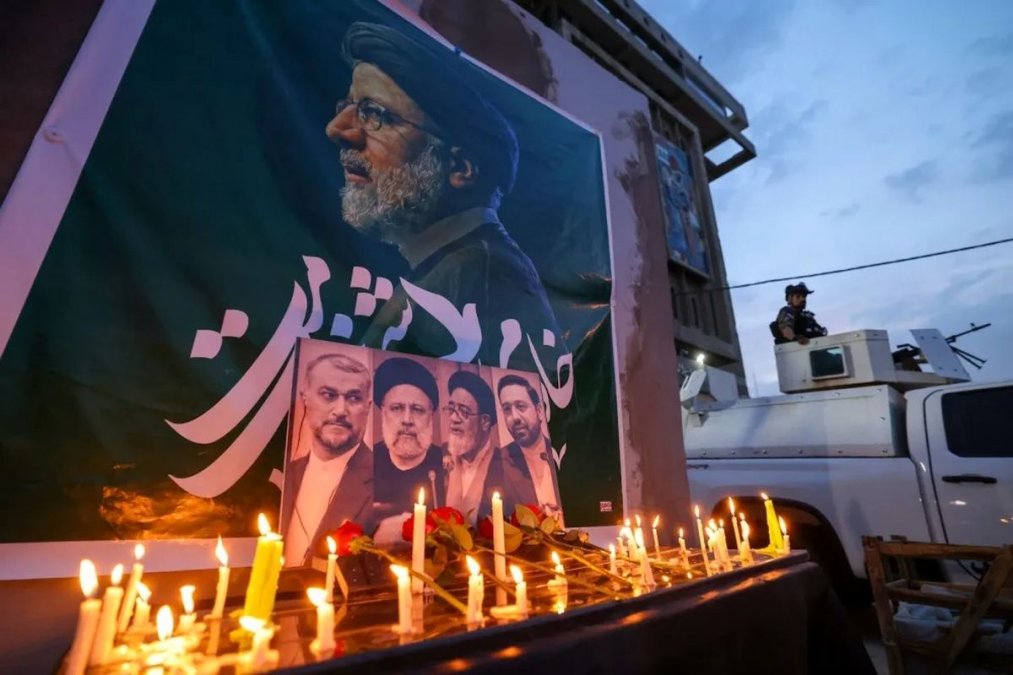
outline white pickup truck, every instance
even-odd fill
[[[865,572],[861,536],[901,536],[911,540],[996,546],[1013,542],[1013,382],[973,383],[948,342],[937,330],[912,331],[918,346],[891,352],[886,331],[860,330],[810,340],[808,344],[790,343],[775,346],[782,396],[738,400],[725,372],[705,367],[689,375],[682,387],[685,447],[692,500],[711,512],[727,516],[727,497],[732,497],[755,525],[752,532],[765,533],[760,491],[770,494],[789,525],[793,548],[805,548],[824,566],[845,596],[863,592]],[[975,570],[955,567],[940,572],[950,578]]]

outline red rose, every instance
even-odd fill
[[[478,531],[481,536],[486,539],[492,540],[494,536],[493,524],[491,517],[487,517],[480,520],[478,524]]]
[[[414,515],[412,515],[403,522],[402,531],[402,537],[405,542],[413,542],[414,524]],[[434,520],[431,512],[427,512],[425,522],[425,532],[427,535],[436,530],[438,526],[435,520]]]
[[[338,556],[347,555],[351,554],[350,544],[355,539],[365,535],[363,528],[358,524],[346,519],[337,530],[334,531],[331,535],[335,540],[337,547],[337,552]]]
[[[438,523],[452,523],[462,525],[465,523],[464,515],[458,510],[449,506],[433,509],[430,513],[431,518]]]
[[[534,514],[539,524],[540,524],[545,520],[547,516],[540,508],[538,504],[522,504]],[[520,528],[521,525],[517,517],[516,511],[510,516],[510,523]]]

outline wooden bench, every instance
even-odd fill
[[[891,675],[904,675],[904,653],[919,654],[929,658],[936,673],[947,673],[958,663],[1005,672],[1013,672],[1013,655],[986,652],[976,649],[979,624],[987,618],[1004,620],[1006,629],[1013,620],[1013,545],[998,547],[951,545],[901,541],[886,541],[872,537],[863,537],[866,564],[874,598],[874,603]],[[901,601],[913,604],[940,607],[959,612],[951,628],[945,631],[940,639],[932,641],[917,640],[899,635],[895,621],[897,606]],[[918,579],[913,562],[917,559],[984,562],[986,569],[977,584],[942,583]]]

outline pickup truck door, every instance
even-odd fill
[[[924,399],[925,426],[932,479],[946,540],[955,544],[1000,545],[1013,543],[1013,386],[965,385],[937,390]]]

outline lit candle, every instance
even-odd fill
[[[749,526],[743,515],[741,528],[742,536],[742,544],[740,550],[740,561],[744,564],[749,564],[753,562],[753,560],[749,543],[749,537],[750,531]]]
[[[764,505],[769,537],[769,546],[772,550],[777,551],[784,550],[784,544],[777,517],[772,501],[765,493],[761,493]]]
[[[161,606],[156,614],[156,630],[159,641],[166,641],[173,633],[173,629],[174,621],[171,608],[167,605]]]
[[[729,571],[732,567],[730,556],[728,552],[726,532],[724,528],[724,523],[723,518],[719,520],[718,534],[719,544],[722,556],[723,565]]]
[[[101,613],[92,646],[88,665],[101,665],[107,663],[112,648],[117,626],[117,617],[124,594],[124,590],[119,585],[122,579],[123,566],[119,564],[114,567],[111,576],[111,584],[106,590],[103,597]]]
[[[312,603],[316,608],[317,619],[316,638],[310,645],[312,651],[317,654],[323,654],[331,652],[335,649],[334,630],[334,608],[332,603],[327,600],[325,589],[317,587],[307,588],[307,595]]]
[[[327,563],[325,582],[326,602],[333,603],[334,596],[333,592],[334,588],[337,556],[336,551],[336,542],[333,537],[328,535],[326,539],[329,551]]]
[[[707,576],[711,576],[710,564],[707,552],[707,543],[704,537],[704,531],[702,521],[700,517],[700,509],[698,505],[694,505],[694,510],[698,534],[698,538],[701,549],[701,553],[703,558],[703,563]]]
[[[641,576],[648,591],[654,589],[656,585],[643,537],[643,531],[638,528],[635,534],[641,571]]]
[[[271,531],[270,525],[265,515],[261,513],[258,518],[258,527],[261,535],[258,539],[252,568],[246,594],[244,609],[245,616],[268,620],[273,609],[282,561],[283,544],[281,535]]]
[[[784,517],[779,517],[780,530],[783,536],[783,552],[787,555],[790,551],[790,539],[787,530],[786,523],[783,518]]]
[[[414,506],[414,512],[412,550],[412,570],[418,574],[424,574],[425,546],[425,527],[426,513],[424,488],[420,488],[417,502]],[[412,577],[412,593],[421,593],[423,589],[423,581],[417,577]]]
[[[516,565],[510,565],[510,571],[515,583],[516,604],[518,613],[522,618],[526,618],[528,614],[527,588],[523,576],[521,569]]]
[[[468,592],[467,613],[467,623],[470,624],[482,623],[482,610],[484,594],[484,583],[479,564],[470,556],[466,556],[467,565],[470,571]]]
[[[124,599],[117,624],[117,632],[121,633],[125,631],[130,623],[131,615],[135,607],[135,598],[137,597],[138,585],[141,581],[143,570],[142,560],[145,552],[145,547],[141,544],[137,544],[134,548],[135,562],[132,567],[131,575],[128,582]]]
[[[69,675],[79,675],[84,672],[87,665],[98,625],[100,612],[102,608],[102,601],[91,597],[96,590],[98,585],[96,570],[93,563],[86,559],[80,562],[80,584],[85,598],[80,606],[77,626],[73,643],[67,658],[65,672]]]
[[[729,496],[728,501],[733,529],[734,539],[735,537],[736,550],[741,550],[742,545],[740,532],[736,518],[736,513],[734,500]]]
[[[554,565],[555,576],[554,581],[558,584],[566,584],[565,574],[565,570],[561,562],[560,557],[556,551],[551,551],[551,559]]]
[[[653,521],[652,526],[653,540],[655,548],[656,555],[659,561],[662,559],[659,541],[658,532],[658,527],[660,520],[660,515],[656,515]]]
[[[688,553],[684,536],[684,532],[683,528],[679,528],[678,533],[678,540],[680,548],[682,559],[683,565],[687,567],[689,566]]]
[[[193,628],[196,618],[194,611],[195,602],[194,601],[195,585],[185,585],[180,588],[181,599],[184,612],[181,616],[177,628],[178,634],[185,635],[190,632]]]
[[[498,492],[494,492],[492,498],[492,513],[494,556],[494,569],[496,578],[502,581],[507,581],[506,569],[505,548],[504,520],[503,515],[503,502]]]
[[[633,531],[634,539],[637,548],[644,548],[644,541],[645,541],[643,532],[641,519],[639,514],[635,514],[636,526]]]
[[[394,564],[389,567],[397,578],[398,600],[398,624],[395,631],[403,635],[412,633],[412,616],[413,602],[411,588],[409,571],[406,567]]]
[[[625,558],[628,557],[627,549],[625,543],[624,537],[624,533],[621,532],[617,538],[619,554]]]
[[[255,671],[263,669],[269,659],[269,646],[274,631],[265,627],[266,621],[257,617],[241,616],[239,620],[241,627],[253,635],[250,653],[240,657],[248,663],[250,669]]]
[[[610,543],[609,546],[610,555],[609,558],[609,570],[611,574],[616,575],[618,574],[617,568],[616,549],[614,545]]]
[[[150,612],[150,606],[148,602],[151,592],[143,582],[137,583],[137,595],[133,617],[132,628],[142,630],[146,628],[149,620]]]
[[[220,563],[218,581],[214,605],[210,617],[213,618],[221,618],[223,614],[225,602],[227,597],[230,572],[228,565],[228,554],[223,544],[221,536],[219,535],[215,552],[217,558]]]

